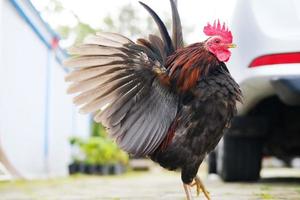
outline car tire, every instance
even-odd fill
[[[242,181],[255,181],[259,179],[260,175],[261,164],[262,156],[262,149],[263,143],[261,138],[244,138],[240,136],[233,136],[225,135],[221,143],[218,147],[217,154],[217,171],[220,176],[223,180],[227,182]]]

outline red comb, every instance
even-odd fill
[[[220,36],[228,43],[232,43],[232,35],[231,31],[228,30],[228,27],[225,26],[225,24],[224,22],[222,28],[219,19],[216,24],[216,19],[213,24],[213,27],[212,25],[208,23],[207,26],[204,27],[203,32],[208,36],[216,36],[214,35]]]

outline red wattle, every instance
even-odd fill
[[[219,61],[223,62],[227,62],[229,59],[231,55],[231,52],[230,51],[226,49],[221,49],[223,50],[218,50],[214,53],[218,59]]]

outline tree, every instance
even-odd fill
[[[61,43],[63,47],[71,46],[77,43],[81,43],[86,36],[90,34],[94,34],[98,31],[115,32],[120,33],[132,39],[136,39],[140,37],[147,37],[147,32],[144,30],[151,30],[150,34],[159,34],[156,26],[153,20],[148,14],[146,18],[141,18],[137,13],[134,8],[130,3],[125,5],[121,8],[117,14],[117,17],[113,17],[110,15],[108,15],[102,19],[103,20],[98,23],[101,24],[101,28],[96,29],[92,27],[88,24],[81,21],[77,15],[71,11],[64,8],[60,0],[51,0],[49,4],[42,12],[46,13],[46,15],[58,15],[64,12],[68,12],[71,16],[72,15],[76,22],[76,26],[64,25],[60,25],[56,27],[56,31],[60,34],[62,39]],[[171,19],[169,15],[165,14],[163,17],[167,27],[170,31],[171,23]],[[185,35],[189,33],[186,32],[191,32],[191,28],[184,27],[186,31],[185,30]]]

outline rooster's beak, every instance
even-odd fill
[[[236,48],[237,46],[238,45],[231,43],[233,44],[228,44],[228,48]]]

